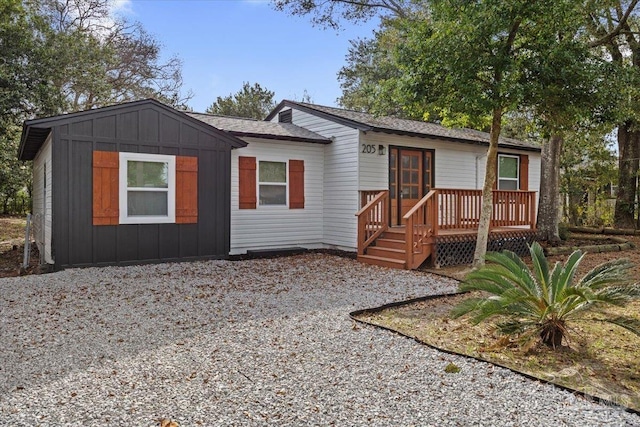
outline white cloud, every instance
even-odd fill
[[[132,0],[112,0],[110,6],[110,11],[115,14],[124,14],[129,15],[133,14]]]

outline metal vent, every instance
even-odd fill
[[[292,123],[292,111],[291,109],[287,109],[278,113],[278,122],[283,123]]]

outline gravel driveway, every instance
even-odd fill
[[[225,261],[69,270],[47,275],[0,279],[0,426],[44,425],[113,426],[158,426],[160,418],[170,418],[184,426],[305,426],[309,425],[368,426],[483,426],[640,425],[640,417],[586,401],[571,394],[481,362],[444,354],[392,333],[352,322],[347,312],[408,298],[454,290],[457,283],[427,274],[366,266],[347,259],[317,253],[279,259],[230,262]],[[443,368],[452,361],[463,369],[459,374],[446,374]]]

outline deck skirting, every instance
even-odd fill
[[[473,233],[466,233],[464,234],[449,234],[436,236],[433,257],[433,266],[437,268],[465,264],[472,264],[477,238],[477,234]],[[529,254],[528,246],[534,241],[536,233],[535,229],[529,229],[503,230],[495,231],[490,233],[488,242],[487,251],[496,251],[509,250],[521,256],[525,256]]]

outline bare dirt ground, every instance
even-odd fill
[[[24,239],[26,220],[24,217],[7,216],[0,216],[0,277],[9,277],[21,275],[21,268],[23,262],[24,250]],[[38,265],[39,255],[36,247],[32,244],[30,260],[30,266],[23,273],[33,272]]]

